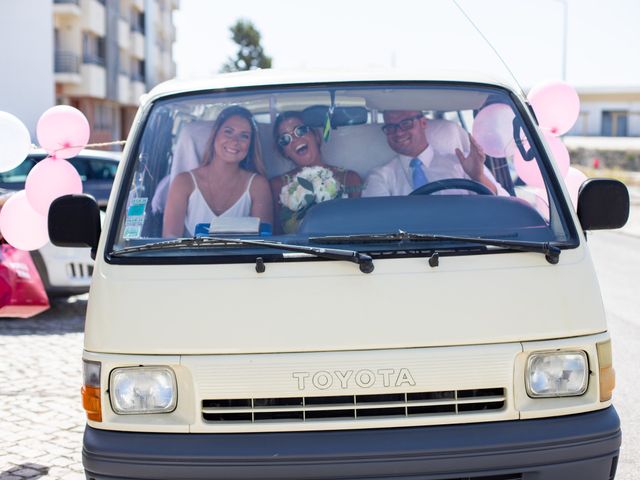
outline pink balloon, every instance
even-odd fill
[[[523,182],[524,182],[528,185],[536,187],[544,188],[544,181],[535,158],[529,161],[525,161],[521,155],[519,150],[516,149],[513,157],[514,161],[514,165],[516,172]],[[527,141],[523,141],[524,150],[529,150],[529,145]]]
[[[573,167],[570,167],[566,176],[564,179],[565,183],[570,195],[571,200],[575,208],[577,208],[577,202],[579,190],[581,186],[588,178],[586,175],[579,170]]]
[[[18,249],[27,251],[39,249],[49,241],[47,217],[36,212],[31,206],[27,198],[24,189],[13,195],[8,199],[0,212],[0,231],[10,245]]]
[[[474,119],[472,131],[472,135],[480,145],[487,155],[498,158],[511,156],[515,148],[515,144],[513,140],[513,127],[512,123],[515,115],[511,108],[504,104],[492,104],[482,109]]]
[[[538,187],[544,187],[544,181],[536,160],[525,161],[517,148],[514,154],[514,163],[515,169],[520,178],[528,185]],[[545,133],[544,136],[553,158],[560,172],[560,176],[564,178],[569,169],[570,163],[570,157],[567,149],[562,140],[549,134]],[[524,148],[528,150],[529,146],[527,141],[523,141]]]
[[[567,149],[561,139],[545,132],[544,136],[553,156],[556,165],[560,171],[560,175],[563,179],[569,170],[570,164],[570,157]]]
[[[70,158],[76,155],[87,145],[90,134],[90,129],[88,121],[81,111],[73,107],[65,105],[60,105],[51,108],[44,112],[38,121],[37,126],[37,136],[40,146],[52,156],[59,158]]]
[[[577,120],[580,110],[580,101],[576,90],[568,84],[560,81],[555,81],[542,84],[532,88],[527,97],[529,102],[533,108],[541,128],[555,136],[563,135],[571,129]]]
[[[48,157],[36,164],[29,173],[26,179],[25,186],[26,195],[31,205],[36,211],[42,215],[47,215],[49,207],[55,198],[68,194],[75,194],[82,193],[82,180],[76,169],[67,160]]]

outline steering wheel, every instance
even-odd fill
[[[494,195],[492,191],[483,184],[474,180],[459,178],[449,178],[428,183],[416,189],[409,194],[412,195],[428,195],[442,190],[457,189],[468,190],[481,195]]]

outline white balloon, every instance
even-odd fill
[[[16,117],[8,112],[0,111],[0,172],[9,171],[21,164],[25,159],[31,148],[31,140],[29,132],[25,125]]]

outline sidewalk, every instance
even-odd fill
[[[630,208],[629,219],[626,225],[621,229],[616,231],[618,232],[640,237],[640,187],[634,186],[628,186],[630,198]]]

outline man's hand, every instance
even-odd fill
[[[469,133],[470,145],[470,150],[469,155],[465,157],[464,154],[460,149],[456,149],[455,152],[466,174],[474,180],[479,181],[484,174],[484,167],[485,155],[482,148],[473,137]]]
[[[455,152],[465,172],[470,178],[487,186],[494,194],[497,193],[497,188],[486,176],[484,172],[484,168],[485,154],[482,148],[473,137],[469,133],[470,147],[469,155],[465,157],[464,153],[460,149],[456,149]]]

